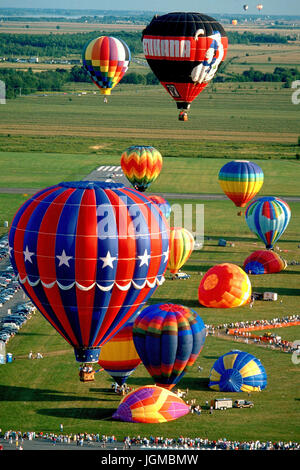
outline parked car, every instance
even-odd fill
[[[241,399],[239,400],[235,400],[233,407],[238,408],[251,408],[255,405],[254,404],[253,402]]]

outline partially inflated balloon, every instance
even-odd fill
[[[250,281],[246,273],[237,265],[229,263],[224,263],[215,266],[209,269],[201,280],[198,291],[198,298],[201,305],[212,308],[230,308],[243,306],[250,301],[252,288]]]
[[[145,308],[135,320],[133,330],[133,338],[136,349],[144,365],[157,385],[169,389],[173,388],[182,378],[195,362],[203,347],[206,335],[206,329],[203,321],[195,311],[181,305],[171,304],[156,304]]]
[[[247,392],[249,393],[265,389],[267,384],[267,377],[265,369],[261,363],[260,360],[251,354],[237,350],[233,350],[220,357],[214,364],[211,370],[209,380],[209,387],[214,390],[222,392]]]
[[[286,269],[288,263],[275,252],[271,250],[257,250],[247,257],[244,262],[243,267],[246,273],[255,275],[276,273]]]
[[[82,63],[84,68],[92,80],[101,90],[101,94],[110,95],[112,90],[120,81],[128,69],[131,57],[129,48],[124,41],[110,36],[103,36],[90,40],[84,47],[82,54]]]
[[[268,249],[272,248],[282,235],[288,226],[291,216],[291,211],[289,205],[284,201],[275,197],[263,197],[252,202],[247,208],[245,215],[246,221],[250,230],[257,235],[257,237],[261,239]]]
[[[151,201],[158,205],[159,208],[163,214],[166,218],[167,220],[170,216],[171,212],[171,207],[167,200],[160,196],[152,195],[154,196],[148,196]]]
[[[225,59],[228,43],[226,34],[222,26],[215,19],[201,13],[185,12],[173,12],[163,15],[155,15],[142,33],[144,54],[149,66],[160,82],[177,104],[179,110],[188,110],[192,102],[214,77],[221,62]]]
[[[181,417],[189,413],[189,407],[183,400],[173,393],[163,388],[156,386],[143,386],[125,396],[121,401],[117,411],[113,414],[112,418],[120,421],[142,423],[162,423],[172,421]]]
[[[194,237],[187,229],[180,227],[170,227],[170,251],[168,267],[171,273],[176,274],[189,258],[190,257],[195,245]]]
[[[141,360],[134,346],[132,330],[133,330],[133,326],[136,315],[124,325],[112,339],[107,342],[101,349],[100,355],[98,363],[119,385],[123,385],[127,379],[134,371],[141,362]]]
[[[81,362],[97,362],[100,347],[113,337],[146,301],[163,281],[167,263],[169,228],[164,218],[154,204],[138,192],[117,183],[81,181],[62,183],[39,191],[23,204],[14,217],[9,234],[10,258],[19,282],[34,305],[75,350],[76,359]]]
[[[151,146],[131,146],[122,153],[121,158],[121,166],[125,175],[131,184],[139,191],[144,192],[150,185],[150,184],[156,180],[160,173],[162,168],[162,156],[158,150]]]
[[[264,181],[264,174],[261,168],[255,163],[248,161],[240,160],[237,160],[226,163],[220,170],[218,178],[219,183],[222,189],[229,199],[238,207],[245,207],[254,197],[260,190]]]

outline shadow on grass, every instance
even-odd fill
[[[94,398],[83,396],[80,397],[75,394],[72,396],[56,390],[40,389],[32,389],[25,387],[21,387],[0,385],[0,401],[19,402],[33,401],[40,402],[44,401],[61,402],[68,402],[81,400],[84,401],[98,401],[100,398]],[[111,401],[107,399],[106,401]]]
[[[275,292],[279,295],[286,296],[298,296],[300,295],[300,291],[299,288],[287,288],[269,287],[255,287],[255,291],[262,293],[265,292]]]
[[[197,299],[188,299],[174,298],[170,299],[169,297],[167,298],[161,298],[149,299],[148,303],[149,305],[153,304],[164,303],[171,303],[179,305],[182,305],[190,308],[194,308],[201,307]]]
[[[100,402],[99,407],[95,408],[76,408],[44,409],[37,410],[37,414],[47,416],[69,419],[69,418],[87,420],[110,420],[114,421],[111,416],[116,412],[116,408],[101,408],[101,404]]]

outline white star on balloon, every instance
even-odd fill
[[[34,254],[34,252],[30,252],[28,248],[28,246],[27,244],[25,251],[23,251],[23,253],[25,257],[25,261],[30,261],[28,262],[32,263],[32,259],[31,258]]]
[[[168,248],[164,253],[163,251],[163,255],[165,256],[164,262],[166,263],[168,261],[169,255],[169,246]]]
[[[147,249],[145,249],[144,254],[137,257],[139,258],[141,262],[140,263],[140,267],[145,264],[146,265],[148,266],[148,261],[151,256],[149,255],[148,254]]]
[[[116,257],[112,257],[109,251],[108,250],[106,257],[100,257],[99,259],[103,261],[103,262],[102,268],[106,268],[104,267],[108,266],[112,268],[113,268],[113,260],[114,262],[117,258]]]
[[[73,257],[71,256],[67,256],[65,252],[65,250],[63,250],[61,255],[56,255],[56,256],[59,260],[59,267],[63,265],[67,265],[65,266],[70,267],[69,264],[69,260]]]

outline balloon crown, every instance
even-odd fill
[[[123,188],[126,186],[122,183],[118,183],[101,181],[72,181],[70,182],[63,182],[59,183],[59,186],[62,186],[67,188],[88,189],[116,189]]]

